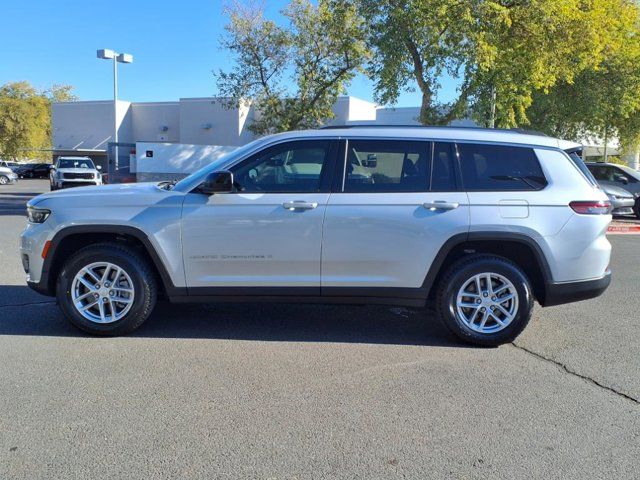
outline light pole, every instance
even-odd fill
[[[131,54],[123,53],[118,53],[109,49],[101,49],[97,51],[97,58],[101,59],[112,60],[113,64],[113,89],[114,111],[114,131],[113,140],[115,144],[115,164],[116,170],[118,165],[118,148],[117,144],[118,140],[118,127],[117,110],[118,88],[117,63],[133,63],[133,57]]]

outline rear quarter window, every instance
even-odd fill
[[[533,191],[542,189],[547,185],[547,181],[542,170],[537,157],[533,149],[526,147],[474,144],[458,144],[457,146],[460,157],[460,163],[465,191]]]
[[[598,186],[598,184],[594,175],[597,176],[592,172],[590,167],[587,166],[577,152],[573,151],[566,151],[567,154],[573,163],[583,174],[592,186]]]

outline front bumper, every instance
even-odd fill
[[[90,180],[63,180],[58,182],[58,188],[62,189],[75,187],[88,186],[97,186],[102,185],[102,181]]]
[[[583,281],[560,283],[547,283],[545,287],[545,300],[540,302],[542,306],[551,306],[575,302],[590,299],[600,296],[608,287],[611,281],[611,271],[609,269],[601,278]]]

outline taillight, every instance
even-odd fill
[[[572,201],[569,205],[575,212],[579,214],[590,215],[605,215],[610,214],[612,210],[612,204],[608,201]]]

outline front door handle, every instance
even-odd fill
[[[285,209],[293,211],[296,210],[309,210],[314,209],[318,206],[318,202],[295,201],[289,201],[282,204]]]
[[[435,200],[437,201],[423,203],[423,207],[427,209],[432,211],[441,210],[453,210],[459,207],[459,203],[455,202],[450,202],[439,200]]]

